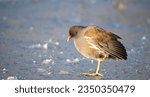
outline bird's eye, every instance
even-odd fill
[[[70,35],[72,35],[70,31],[69,34]]]

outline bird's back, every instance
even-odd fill
[[[125,59],[126,61],[127,57],[127,54],[125,48],[121,42],[117,40],[122,38],[119,37],[119,36],[110,32],[108,32],[105,30],[101,28],[93,26],[88,26],[86,27],[82,30],[81,31],[79,34],[79,35],[78,39],[75,39],[75,44],[78,49],[81,49],[79,50],[78,50],[82,55],[86,53],[86,55],[89,55],[91,57],[96,57],[97,60],[97,57],[101,57],[103,56],[108,58],[119,59]],[[81,45],[76,45],[79,44]]]

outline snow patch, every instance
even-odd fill
[[[141,39],[144,41],[145,39],[146,41],[146,36],[143,36]]]
[[[48,49],[48,43],[43,44],[43,45],[39,43],[40,44],[35,44],[28,47],[31,48],[39,48],[44,49]]]
[[[46,42],[53,44],[57,46],[61,44],[57,41],[53,41],[52,39],[50,39]]]
[[[64,70],[60,70],[59,74],[69,74],[69,72]]]
[[[32,26],[31,25],[29,29],[31,30],[34,30],[34,27]]]
[[[92,65],[94,62],[94,60],[91,60]]]
[[[56,44],[58,47],[59,43],[60,42],[55,42],[55,46]]]
[[[41,68],[39,68],[36,70],[44,75],[51,75],[52,73],[50,69],[46,70],[48,69]]]
[[[65,53],[62,51],[58,53],[61,54],[61,55]]]
[[[16,76],[9,76],[8,78],[7,76],[7,80],[18,80]]]
[[[68,63],[75,64],[79,62],[80,61],[79,58],[76,58],[72,60],[68,59],[66,59],[67,64]]]
[[[43,60],[42,64],[46,64],[46,65],[50,63],[54,64],[54,61],[51,59],[46,59],[44,60]]]

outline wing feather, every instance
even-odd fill
[[[117,35],[110,32],[105,31],[104,29],[93,26],[91,27],[92,26],[88,27],[87,28],[87,29],[84,34],[86,38],[87,37],[90,37],[90,39],[92,42],[93,43],[100,49],[102,49],[114,58],[117,59],[115,58],[120,59],[125,59],[125,60],[127,59],[127,55],[126,50],[122,43],[119,41],[117,40],[122,38]]]

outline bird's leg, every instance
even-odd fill
[[[84,75],[89,76],[103,76],[103,75],[99,73],[100,65],[102,64],[102,60],[98,60],[97,69],[96,68],[96,73],[83,73]]]
[[[99,73],[99,70],[102,63],[102,60],[98,60],[98,62],[96,72],[97,77],[99,74],[99,76],[103,76],[103,75]]]

